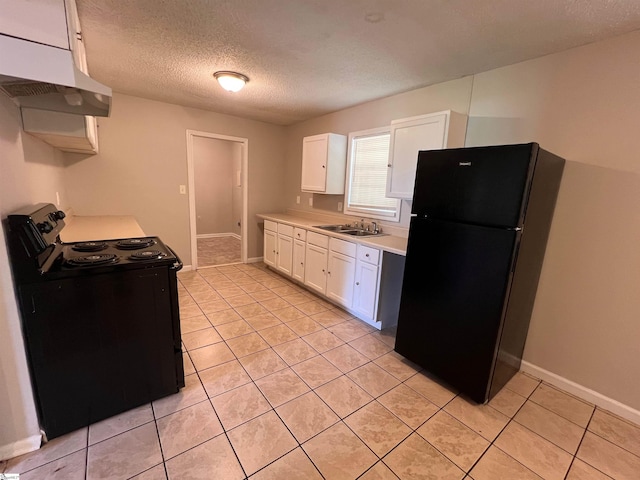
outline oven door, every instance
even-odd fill
[[[19,292],[25,338],[42,427],[50,439],[178,391],[180,381],[177,377],[174,330],[174,296],[178,299],[166,265],[162,267],[118,271],[107,274],[87,275],[21,286]]]

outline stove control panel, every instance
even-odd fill
[[[65,213],[58,209],[52,204],[40,204],[33,206],[24,208],[8,216],[9,225],[16,234],[21,237],[21,243],[26,249],[29,257],[34,257],[38,255],[51,245],[55,243],[60,232],[65,224],[63,220],[65,217]]]

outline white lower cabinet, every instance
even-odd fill
[[[276,268],[282,272],[290,276],[292,275],[293,255],[293,238],[289,236],[278,234],[277,239],[277,246],[276,251],[277,255],[276,260]]]
[[[370,321],[374,321],[375,317],[378,292],[379,267],[362,261],[358,260],[356,264],[355,273],[355,284],[352,309],[357,313],[359,317]]]
[[[326,296],[347,308],[351,308],[353,299],[356,259],[352,257],[332,251],[330,251],[328,261],[327,283]]]
[[[305,256],[306,245],[305,241],[295,238],[293,248],[293,278],[303,283],[305,279]]]
[[[277,233],[269,230],[265,229],[264,234],[264,252],[263,257],[264,263],[272,267],[276,267],[276,253]]]
[[[327,277],[326,272],[328,256],[328,249],[307,243],[306,248],[305,285],[318,292],[324,295],[326,292]]]
[[[347,309],[361,319],[373,325],[377,323],[382,254],[381,250],[333,237],[271,221],[265,219],[264,244],[264,263],[302,283],[309,289],[328,298]]]

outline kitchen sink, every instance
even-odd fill
[[[314,227],[317,228],[337,233],[354,236],[382,236],[387,235],[380,232],[375,232],[363,229],[357,228],[347,225],[319,225]]]
[[[353,230],[353,227],[348,226],[344,225],[318,225],[320,226],[315,226],[315,228],[319,228],[324,230],[336,232],[341,232],[351,230]]]
[[[359,230],[350,230],[340,231],[336,233],[343,233],[348,235],[357,236],[381,236],[388,235],[383,233],[370,231],[362,230],[357,229]]]

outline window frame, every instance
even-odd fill
[[[345,183],[345,195],[344,199],[343,214],[352,215],[390,222],[398,223],[400,221],[401,207],[402,203],[401,199],[395,199],[396,206],[394,214],[386,214],[375,208],[365,208],[351,207],[349,203],[351,192],[354,162],[353,160],[354,153],[353,144],[355,139],[366,137],[376,136],[382,134],[391,134],[391,126],[386,126],[352,132],[348,133],[348,142],[347,161]],[[386,181],[385,183],[385,192],[386,190]]]

